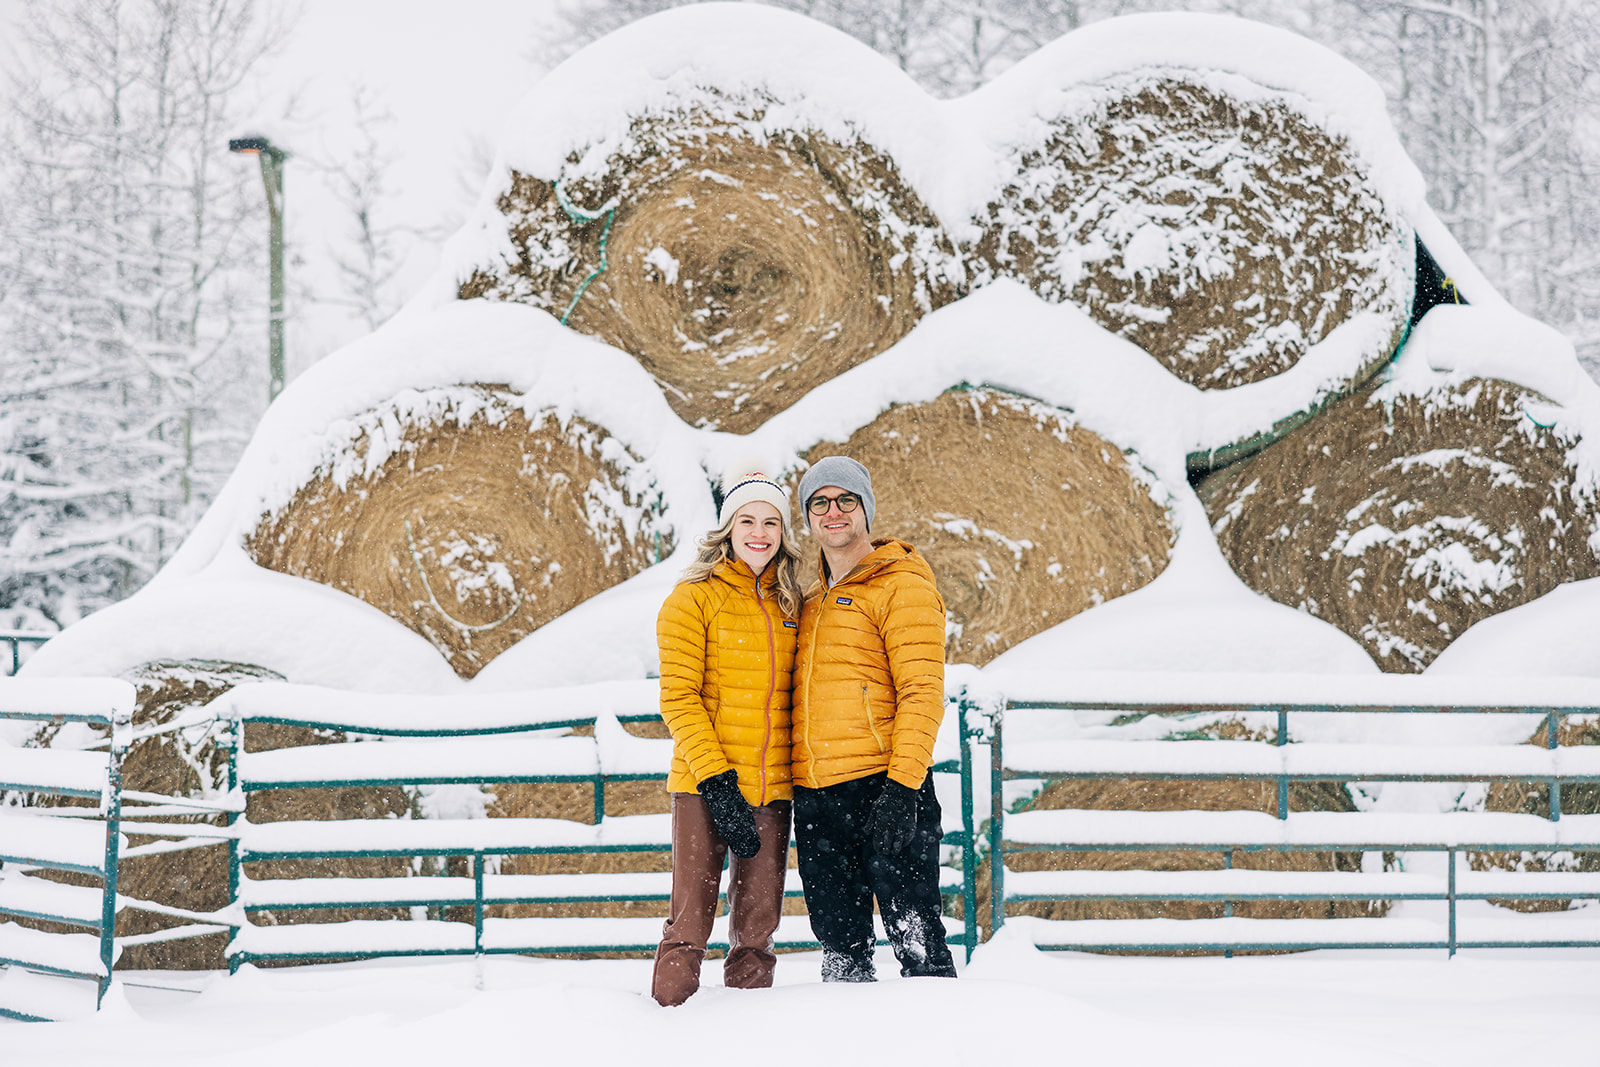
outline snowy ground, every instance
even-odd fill
[[[449,1063],[465,1059],[701,1066],[738,1051],[731,1041],[751,1037],[750,1055],[763,1064],[965,1064],[1061,1062],[1136,1064],[1509,1064],[1536,1055],[1543,1062],[1595,1062],[1592,1025],[1600,1015],[1600,951],[1441,953],[1317,953],[1254,958],[1127,958],[1041,953],[1020,940],[1004,937],[981,948],[958,980],[888,978],[873,986],[822,986],[819,953],[785,955],[772,990],[741,992],[710,984],[681,1009],[660,1009],[647,997],[648,961],[546,961],[520,957],[490,958],[477,990],[473,962],[407,960],[214,974],[127,974],[124,980],[187,986],[186,994],[120,985],[99,1017],[75,1023],[5,1025],[0,1035],[7,1062],[248,1065]],[[896,973],[886,949],[879,957],[880,974]],[[712,963],[706,977],[719,983],[719,967]]]

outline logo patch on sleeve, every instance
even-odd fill
[[[794,621],[784,620],[782,624],[784,627],[791,628],[798,628],[798,623]]]
[[[836,598],[836,603],[849,606],[852,602],[851,598],[842,596]]]

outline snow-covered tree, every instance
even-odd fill
[[[352,94],[354,133],[347,157],[326,166],[336,200],[346,215],[345,232],[338,235],[339,244],[330,244],[330,255],[339,275],[341,294],[337,301],[353,309],[372,330],[397,310],[405,295],[394,290],[393,284],[417,231],[385,219],[395,194],[388,177],[398,153],[385,142],[385,132],[393,127],[394,117],[378,103],[364,85],[357,85]]]
[[[261,262],[259,180],[227,155],[233,99],[247,73],[269,53],[279,34],[253,0],[60,0],[30,6],[20,33],[0,138],[0,450],[0,610],[16,622],[62,625],[135,590],[168,558],[235,461],[266,397],[259,361],[260,281],[249,268]]]

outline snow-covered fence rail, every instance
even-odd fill
[[[240,914],[320,909],[411,908],[412,920],[356,920],[265,925],[239,921],[227,953],[232,968],[255,960],[299,960],[408,955],[653,951],[661,935],[661,918],[625,916],[496,917],[485,914],[493,906],[665,901],[670,898],[670,873],[499,874],[494,868],[500,856],[670,852],[670,815],[605,815],[608,783],[666,780],[671,741],[632,736],[622,724],[658,720],[657,683],[648,680],[462,699],[366,694],[275,684],[240,686],[184,721],[207,716],[230,720],[230,789],[246,794],[275,790],[515,783],[586,783],[593,791],[593,823],[557,818],[465,818],[302,820],[254,823],[240,816],[230,823],[230,890]],[[250,878],[244,865],[263,861],[359,858],[466,858],[468,876]],[[344,741],[250,753],[239,743],[249,722],[341,731]],[[967,877],[951,868],[944,887],[947,894],[965,893],[972,911],[970,807],[967,803],[962,828],[945,839],[968,852]],[[781,948],[816,946],[805,915],[782,918],[775,940]],[[471,924],[436,917],[444,907],[472,908]],[[724,918],[714,929],[711,947],[728,947]],[[801,888],[791,871],[786,895],[799,897]],[[959,772],[960,761],[946,761],[940,772]],[[574,727],[592,727],[592,736],[574,735]],[[971,922],[953,932],[976,931]]]
[[[1463,853],[1600,853],[1600,814],[1563,814],[1562,791],[1600,781],[1600,746],[1560,746],[1561,725],[1600,714],[1600,681],[1588,679],[1369,677],[994,673],[971,682],[959,699],[968,716],[989,718],[992,868],[990,914],[995,929],[1008,922],[1006,906],[1045,901],[1208,901],[1224,904],[1224,917],[1195,919],[1046,919],[1018,914],[1009,919],[1043,948],[1230,951],[1326,947],[1444,948],[1600,946],[1600,923],[1585,911],[1523,914],[1487,908],[1463,918],[1461,901],[1600,899],[1600,872],[1566,870],[1462,869]],[[1276,811],[1030,810],[1008,814],[1006,804],[1029,784],[1070,778],[1274,782]],[[1459,810],[1290,811],[1290,785],[1299,782],[1378,783],[1530,783],[1549,790],[1545,814]],[[1221,870],[1010,870],[1004,859],[1025,852],[1112,852],[1220,852],[1227,863]],[[1427,917],[1414,907],[1382,917],[1284,919],[1236,917],[1232,905],[1242,901],[1442,901],[1442,917]],[[1232,870],[1235,852],[1363,853],[1361,871]],[[1232,718],[1267,740],[1219,740],[1195,736],[1195,728]],[[1524,743],[1543,726],[1545,748]],[[1398,853],[1401,870],[1385,867]]]
[[[98,807],[8,807],[0,811],[0,922],[0,1016],[24,1020],[47,1020],[81,1009],[81,981],[94,983],[96,1005],[108,987],[113,963],[118,856],[122,846],[120,773],[131,735],[134,688],[126,682],[106,679],[36,682],[0,678],[0,719],[92,725],[111,731],[108,753],[0,747],[0,793],[36,797],[98,800]],[[81,887],[31,876],[33,871],[57,871],[99,878],[102,888]],[[89,933],[56,933],[17,924],[16,918],[93,931]]]
[[[21,649],[25,646],[35,646],[42,645],[53,637],[54,633],[11,630],[0,630],[0,643],[6,646],[7,655],[0,657],[0,663],[8,664],[7,676],[14,676],[19,672],[22,661]]]

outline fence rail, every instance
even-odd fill
[[[54,633],[46,632],[7,630],[0,630],[0,644],[8,645],[9,659],[9,670],[5,676],[15,676],[19,671],[22,663],[21,650],[23,646],[40,646],[55,636]]]
[[[252,823],[236,816],[230,827],[230,893],[246,912],[361,907],[472,907],[472,925],[432,918],[396,923],[376,921],[236,927],[227,955],[232,969],[247,961],[330,959],[350,956],[629,952],[653,950],[660,939],[660,918],[604,917],[495,918],[486,909],[502,905],[664,901],[670,896],[670,874],[652,872],[554,875],[500,875],[491,870],[492,860],[507,856],[670,852],[670,815],[606,816],[607,784],[666,780],[672,742],[631,736],[622,724],[658,720],[654,684],[603,689],[598,707],[592,690],[480,708],[471,716],[395,715],[376,705],[361,710],[314,693],[310,702],[284,699],[295,687],[251,686],[235,691],[228,734],[230,788],[244,794],[274,790],[455,784],[588,784],[593,792],[592,825],[548,818],[317,821]],[[251,879],[243,865],[266,860],[457,856],[469,862],[469,877],[355,878]],[[257,753],[244,752],[239,742],[248,721],[360,732],[361,740]],[[941,889],[947,896],[964,895],[969,920],[953,928],[970,953],[975,944],[974,835],[968,802],[959,828],[950,827],[944,843],[963,852],[962,871],[946,870]],[[784,916],[774,938],[779,948],[817,948],[805,916]],[[718,920],[709,947],[727,949],[725,920]],[[962,760],[938,763],[935,773],[961,774]],[[573,727],[591,727],[594,736],[550,736]],[[785,895],[802,895],[792,871]]]
[[[1458,905],[1463,900],[1600,898],[1600,874],[1577,872],[1462,870],[1462,853],[1600,853],[1600,814],[1563,817],[1562,794],[1573,786],[1600,781],[1600,746],[1560,746],[1561,726],[1575,717],[1600,715],[1600,681],[1551,679],[1197,678],[1154,674],[995,678],[962,694],[967,714],[988,719],[992,818],[987,829],[992,866],[989,918],[993,928],[1019,923],[1039,947],[1056,949],[1252,951],[1335,947],[1442,948],[1600,946],[1600,922],[1577,915],[1478,917],[1463,925]],[[1110,778],[1271,783],[1276,787],[1272,814],[1254,811],[1007,810],[1007,782]],[[1291,785],[1298,782],[1526,782],[1548,789],[1546,815],[1456,810],[1423,814],[1384,811],[1290,811]],[[1423,717],[1477,727],[1476,733],[1545,733],[1544,749],[1522,743],[1452,743],[1437,730],[1430,743],[1371,743],[1372,720],[1347,733],[1363,741],[1296,740],[1293,724],[1311,734],[1337,734],[1326,721],[1357,715],[1393,719]],[[1435,901],[1446,905],[1443,923],[1411,918],[1260,919],[1233,916],[1233,904],[1244,901]],[[1221,853],[1223,870],[1010,870],[1006,858],[1023,853],[1155,852]],[[1045,919],[1008,913],[1008,906],[1052,901],[1207,901],[1225,905],[1222,918],[1188,919]],[[1288,852],[1362,853],[1362,870],[1328,872],[1232,869],[1237,853]],[[1222,715],[1271,731],[1267,740],[1202,740],[1183,736],[1196,717],[1215,723]],[[1428,873],[1383,870],[1383,854],[1442,853],[1442,869]],[[1480,729],[1494,717],[1521,716],[1508,731]],[[1309,691],[1327,694],[1317,703],[1294,698]],[[1144,740],[1107,740],[1134,731]],[[1170,720],[1170,726],[1150,726],[1150,717]]]
[[[94,982],[96,1007],[108,987],[115,958],[114,927],[118,905],[117,876],[121,834],[121,764],[129,748],[134,697],[132,685],[112,680],[79,680],[44,683],[7,679],[0,686],[0,719],[102,726],[110,733],[108,754],[32,749],[0,749],[0,791],[22,791],[35,796],[99,800],[91,820],[60,817],[76,809],[38,809],[28,814],[0,813],[0,915],[37,920],[93,932],[89,934],[53,933],[0,921],[0,962],[10,970]],[[60,1002],[41,987],[8,981],[0,992],[0,1016],[28,1021],[45,1020],[55,1015]],[[99,891],[29,876],[34,870],[93,875],[103,882]]]
[[[1439,683],[1413,678],[1218,677],[1141,674],[1027,676],[952,668],[950,730],[940,737],[935,773],[960,776],[960,810],[947,815],[945,847],[961,864],[944,870],[942,892],[963,902],[951,935],[971,952],[978,940],[978,870],[991,859],[989,923],[1018,926],[1042,948],[1224,951],[1370,947],[1600,946],[1600,921],[1578,912],[1460,920],[1460,901],[1600,899],[1600,871],[1472,870],[1462,852],[1600,853],[1600,816],[1562,810],[1572,788],[1600,781],[1600,746],[1561,745],[1562,732],[1584,716],[1600,716],[1600,681],[1504,680]],[[0,812],[0,914],[92,931],[59,935],[0,921],[0,1013],[21,1019],[51,1017],[13,978],[24,972],[89,979],[103,996],[119,946],[228,931],[230,967],[252,960],[301,960],[393,955],[614,952],[654,948],[660,918],[496,918],[495,906],[666,901],[669,873],[499,874],[498,856],[669,852],[669,815],[606,816],[607,785],[665,779],[671,742],[631,736],[623,724],[656,720],[654,683],[620,683],[469,698],[411,698],[274,684],[244,685],[170,723],[134,731],[131,688],[122,682],[5,680],[0,686],[0,717],[85,725],[109,736],[75,750],[0,748],[0,791],[98,801],[97,806],[28,807]],[[587,783],[593,792],[592,823],[550,818],[368,819],[252,823],[245,815],[248,794],[298,789],[500,783]],[[1040,782],[1115,778],[1271,782],[1276,801],[1273,811],[1011,810],[1011,804]],[[1543,813],[1289,810],[1294,782],[1526,782],[1549,790]],[[209,729],[228,753],[227,785],[218,795],[183,799],[122,789],[119,770],[132,742],[173,730]],[[201,914],[117,894],[117,868],[123,859],[222,844],[229,848],[229,907]],[[458,869],[426,877],[250,878],[246,863],[338,857],[461,857]],[[1218,852],[1225,866],[1211,870],[1012,870],[1005,860],[1025,852]],[[1442,902],[1444,918],[1253,919],[1231,914],[1239,901]],[[1207,901],[1223,905],[1221,918],[1051,920],[1010,913],[1047,901]],[[1376,740],[1370,721],[1343,740],[1325,727],[1358,714],[1394,721],[1514,724],[1501,738],[1423,744]],[[1295,871],[1234,868],[1241,852],[1362,853],[1361,870]],[[250,914],[344,908],[413,908],[426,918],[255,926]],[[243,751],[247,722],[343,731],[344,741],[259,752]],[[186,921],[174,929],[116,939],[115,914],[130,906]],[[1251,740],[1200,739],[1194,729],[1227,716],[1247,726]],[[804,916],[785,916],[776,937],[782,947],[815,947]],[[96,876],[101,888],[71,886],[33,876],[48,869]],[[1383,855],[1440,856],[1393,870]],[[1545,747],[1507,743],[1544,727]],[[988,772],[988,825],[974,808]],[[224,825],[172,820],[199,813],[224,816]],[[442,908],[471,909],[472,922],[444,920]],[[130,831],[154,842],[126,847]],[[785,895],[801,895],[792,871]],[[711,944],[727,946],[720,923]]]

